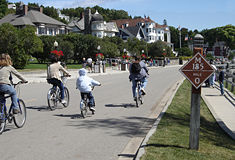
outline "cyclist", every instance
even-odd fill
[[[79,76],[76,83],[76,88],[80,90],[81,96],[81,100],[82,98],[81,103],[84,98],[84,94],[88,94],[89,104],[91,110],[94,111],[95,111],[95,103],[94,96],[92,94],[92,86],[101,86],[101,83],[97,81],[96,81],[88,76],[87,75],[87,70],[83,68],[79,70]]]
[[[142,82],[141,85],[141,89],[142,95],[145,95],[146,93],[144,89],[146,88],[148,75],[149,75],[148,73],[148,69],[145,63],[144,64],[144,59],[142,62],[140,57],[135,56],[134,59],[133,63],[131,64],[130,65],[129,70],[130,74],[129,78],[131,82],[132,80],[132,91],[134,100],[136,100],[136,88],[137,84],[136,79],[138,79]]]
[[[50,60],[51,58],[51,63],[48,67],[47,74],[47,82],[53,85],[54,86],[58,86],[60,88],[61,94],[61,102],[62,104],[66,104],[67,103],[65,99],[64,98],[64,85],[61,78],[61,74],[60,72],[61,70],[64,74],[65,75],[70,77],[71,76],[67,70],[58,62],[58,59],[59,57],[55,55],[51,55]]]
[[[13,109],[13,114],[16,114],[20,112],[17,100],[17,96],[15,88],[10,84],[12,84],[11,82],[12,78],[11,74],[15,75],[18,78],[24,83],[27,83],[27,81],[12,65],[11,57],[7,54],[0,54],[0,103],[4,98],[4,94],[9,94],[11,97],[11,101],[12,101],[11,105]],[[1,110],[2,112],[2,109]]]

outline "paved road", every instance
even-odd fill
[[[129,141],[134,137],[146,135],[147,131],[144,127],[147,123],[153,123],[153,120],[148,118],[156,105],[161,99],[166,91],[178,81],[182,77],[178,71],[179,67],[171,67],[167,68],[161,68],[151,69],[149,81],[146,91],[147,95],[145,99],[144,105],[139,108],[135,108],[131,93],[131,84],[128,80],[128,72],[118,74],[98,76],[93,77],[102,83],[102,87],[96,87],[94,92],[97,108],[96,114],[83,120],[80,116],[79,104],[80,98],[79,92],[75,88],[75,79],[70,79],[67,84],[70,91],[71,101],[69,108],[50,111],[47,109],[46,94],[50,86],[45,83],[35,83],[21,86],[21,97],[24,99],[28,109],[27,121],[25,125],[22,129],[16,129],[14,125],[8,123],[7,129],[0,137],[0,150],[1,160],[80,160],[114,160],[118,159],[118,155],[122,153]]]

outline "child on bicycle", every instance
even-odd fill
[[[76,88],[80,90],[81,96],[81,100],[82,98],[81,102],[84,98],[84,94],[88,94],[89,104],[90,108],[94,113],[95,109],[95,102],[94,98],[92,94],[92,86],[101,86],[101,83],[97,81],[96,81],[88,76],[87,75],[87,70],[83,68],[79,70],[79,76],[76,83]]]
[[[64,85],[61,78],[61,74],[60,71],[61,71],[67,76],[71,76],[67,70],[58,62],[58,59],[59,57],[55,55],[51,55],[51,63],[48,67],[47,74],[47,82],[53,85],[54,86],[58,86],[60,88],[61,94],[61,102],[62,104],[66,104],[67,103],[65,99],[64,98]]]
[[[17,96],[15,88],[11,85],[11,78],[12,80],[11,74],[15,75],[18,78],[24,83],[27,83],[26,79],[12,66],[13,62],[12,64],[11,57],[7,54],[0,54],[0,101],[1,103],[4,98],[4,94],[9,94],[11,97],[11,102],[12,100],[11,106],[13,109],[13,114],[16,114],[20,112],[17,100]]]

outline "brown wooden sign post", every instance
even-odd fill
[[[191,104],[190,126],[190,135],[189,148],[198,150],[199,146],[199,139],[200,119],[200,107],[201,89],[201,85],[211,76],[214,71],[213,67],[206,61],[202,55],[202,51],[198,48],[194,48],[194,53],[195,53],[194,57],[181,68],[180,67],[180,72],[190,81],[192,85]]]

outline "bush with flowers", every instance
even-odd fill
[[[101,53],[97,53],[96,56],[97,59],[104,59],[104,55]]]

